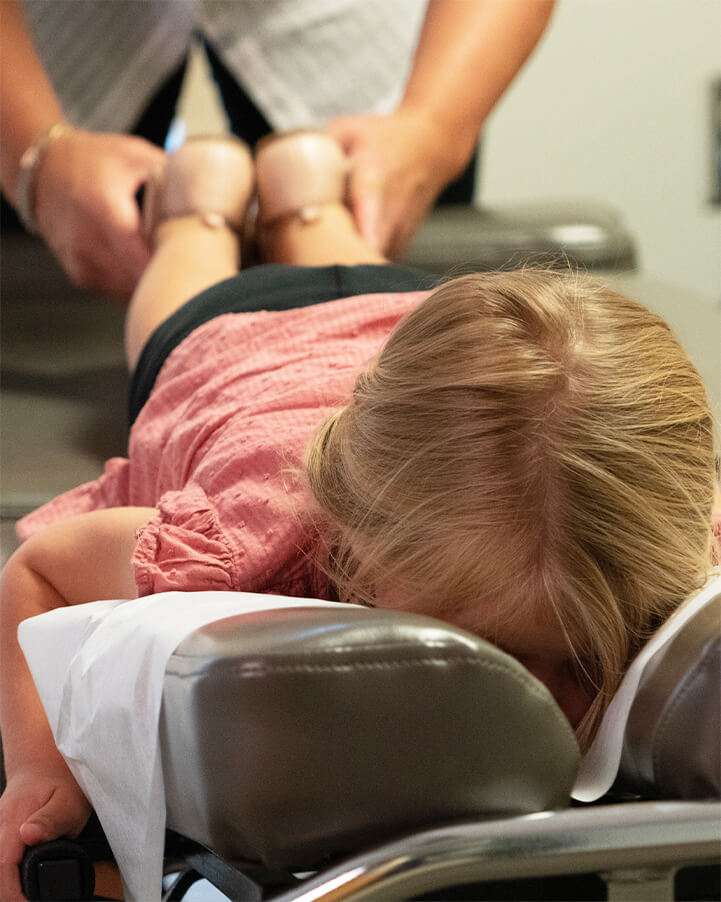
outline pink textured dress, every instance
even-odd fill
[[[171,352],[163,365],[152,392],[131,431],[128,457],[108,460],[103,475],[60,496],[19,521],[18,534],[23,539],[48,524],[79,513],[116,506],[156,506],[159,515],[138,531],[134,560],[136,583],[140,596],[161,591],[210,589],[256,591],[299,596],[325,597],[327,582],[313,561],[317,540],[303,516],[309,502],[295,473],[309,439],[326,414],[348,401],[356,376],[379,349],[387,335],[405,313],[417,306],[430,292],[358,296],[288,311],[225,314],[199,327]]]

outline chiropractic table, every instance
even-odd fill
[[[716,588],[701,609],[648,660],[603,740],[594,766],[581,765],[576,741],[550,695],[515,661],[476,637],[429,618],[379,610],[303,605],[222,617],[188,632],[164,661],[155,734],[162,770],[165,899],[181,899],[202,875],[232,899],[272,899],[282,902],[437,899],[718,899],[721,826],[719,743],[721,596]],[[563,258],[602,275],[634,270],[636,249],[615,212],[583,203],[488,210],[461,207],[438,209],[417,236],[404,262],[445,274]],[[23,862],[26,892],[31,899],[91,899],[94,862],[111,856],[95,817],[79,839],[36,846]],[[23,512],[25,501],[3,500],[8,516]]]
[[[157,736],[165,808],[164,899],[179,899],[203,876],[232,899],[285,902],[435,899],[719,899],[721,839],[720,766],[721,724],[721,572],[661,630],[632,666],[604,720],[599,736],[579,767],[579,751],[571,729],[547,690],[514,659],[473,635],[433,619],[410,614],[293,599],[273,599],[273,608],[220,617],[192,630],[162,659]],[[81,840],[37,847],[24,863],[30,899],[92,898],[92,839]],[[167,593],[174,598],[155,596],[160,616],[186,599],[197,611],[196,593]],[[93,680],[92,665],[79,676],[81,689]],[[111,614],[126,613],[140,602],[122,602]],[[91,711],[90,728],[104,730]],[[149,653],[142,647],[137,658],[146,663]]]

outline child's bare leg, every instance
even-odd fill
[[[237,273],[239,265],[240,239],[235,231],[223,225],[211,228],[198,216],[186,216],[162,222],[155,234],[156,250],[137,287],[129,306],[126,322],[126,355],[130,369],[134,368],[144,344],[154,329],[183,304],[204,289]],[[307,266],[339,264],[386,263],[386,259],[362,239],[348,209],[341,204],[326,204],[319,211],[318,218],[308,223],[297,216],[286,216],[262,227],[261,242],[263,261]]]
[[[338,264],[349,265],[372,263],[377,264],[388,263],[387,259],[366,242],[360,235],[350,212],[343,204],[324,204],[319,210],[317,219],[307,222],[297,215],[286,216],[262,227],[261,236],[261,247],[264,261],[300,265],[317,266]]]
[[[210,227],[198,216],[190,215],[168,220],[160,224],[155,234],[156,250],[132,297],[126,319],[126,355],[130,370],[134,369],[143,346],[154,329],[183,304],[201,291],[220,281],[238,273],[240,238],[234,230],[225,225]]]
[[[176,152],[168,156],[162,169],[155,173],[148,183],[143,204],[144,230],[153,237],[155,252],[133,295],[126,320],[126,353],[130,367],[134,368],[141,350],[152,331],[181,305],[207,287],[237,272],[239,261],[239,234],[252,190],[254,173],[251,155],[246,145],[233,138],[200,138],[190,139]]]

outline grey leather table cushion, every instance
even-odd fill
[[[630,712],[626,729],[618,785],[648,797],[690,799],[721,798],[721,593],[694,615],[677,635],[652,658],[643,676]]]
[[[309,869],[330,856],[344,853],[403,831],[459,819],[492,817],[550,809],[567,805],[580,756],[573,731],[547,690],[515,660],[479,638],[424,616],[358,608],[344,609],[295,608],[229,618],[199,630],[187,637],[170,659],[166,672],[161,720],[161,747],[168,807],[168,826],[231,860],[255,861],[269,868]]]

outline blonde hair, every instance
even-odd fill
[[[600,282],[573,272],[526,270],[465,276],[446,283],[400,323],[376,359],[357,379],[351,403],[325,420],[305,454],[310,488],[328,524],[329,573],[342,600],[373,604],[378,584],[402,585],[414,593],[414,609],[451,620],[472,609],[492,598],[506,617],[521,618],[529,609],[557,619],[597,694],[578,736],[585,746],[629,662],[645,639],[704,579],[710,565],[714,467],[714,425],[700,377],[663,320]]]

